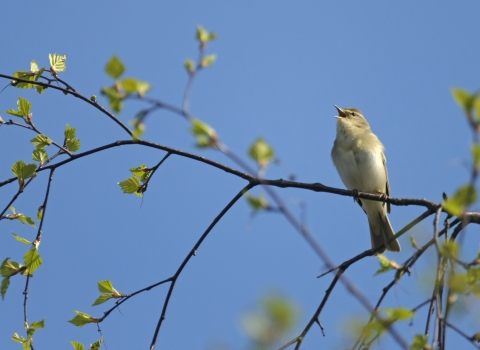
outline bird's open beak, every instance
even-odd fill
[[[336,105],[334,105],[337,110],[339,114],[339,116],[334,116],[339,120],[340,120],[345,117],[346,117],[346,114],[343,109],[339,107]]]

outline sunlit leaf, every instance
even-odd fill
[[[141,193],[137,192],[139,191],[141,185],[139,180],[138,177],[132,176],[126,180],[118,183],[124,193],[132,194],[135,193],[139,196],[141,197]]]
[[[410,309],[409,309],[401,307],[397,308],[387,308],[379,310],[379,312],[382,312],[387,314],[388,318],[392,321],[397,321],[408,320],[412,318],[414,316],[415,312]]]
[[[138,87],[137,80],[134,78],[127,78],[120,81],[120,82],[123,88],[126,93],[133,93],[137,92],[137,85]]]
[[[12,232],[13,235],[15,239],[24,244],[30,244],[33,243],[19,236]]]
[[[79,342],[74,341],[70,341],[70,342],[74,348],[74,350],[85,350],[84,345]]]
[[[42,134],[38,134],[36,137],[29,141],[37,148],[44,148],[49,145],[52,144],[52,140],[46,136]]]
[[[29,178],[32,177],[35,173],[37,166],[34,164],[26,164],[24,161],[20,160],[16,162],[15,162],[13,166],[12,167],[12,172],[17,176],[19,180],[24,180]]]
[[[473,163],[475,170],[477,170],[478,171],[480,167],[480,144],[472,144],[471,148],[472,154]]]
[[[412,345],[410,346],[410,350],[424,350],[428,343],[428,335],[418,334],[414,337]]]
[[[466,113],[467,111],[467,113],[471,111],[477,96],[474,94],[469,93],[467,90],[458,88],[452,88],[451,91],[454,98],[458,105],[463,108]]]
[[[125,96],[121,93],[114,87],[112,87],[104,88],[106,87],[102,88],[102,93],[106,96],[109,101],[110,107],[114,112],[119,113],[120,113],[123,107],[123,99]]]
[[[30,328],[39,329],[43,329],[45,325],[45,319],[41,319],[43,320],[37,322],[33,322],[30,326]]]
[[[89,323],[96,323],[100,320],[97,318],[93,317],[88,314],[75,310],[74,311],[77,315],[72,319],[67,322],[69,322],[76,326],[81,327]]]
[[[195,64],[193,60],[191,59],[186,59],[184,63],[184,66],[189,74],[192,74],[195,70]]]
[[[49,58],[51,69],[53,69],[53,73],[61,72],[65,71],[66,67],[65,62],[67,57],[66,55],[50,54],[49,53]]]
[[[451,197],[448,198],[442,205],[445,210],[455,216],[459,216],[462,215],[466,207],[476,202],[477,200],[477,193],[475,187],[471,184],[467,184],[458,189],[456,193]]]
[[[9,114],[19,117],[26,117],[30,114],[31,108],[32,106],[30,102],[22,97],[18,97],[20,98],[17,101],[17,106],[18,110],[16,111],[12,109],[5,111]]]
[[[64,132],[64,135],[65,139],[70,140],[75,138],[76,134],[76,128],[71,127],[67,124],[66,123],[66,128]]]
[[[92,305],[93,306],[95,306],[103,303],[107,301],[113,297],[109,294],[104,293],[99,296]]]
[[[258,210],[270,208],[267,200],[264,195],[265,194],[261,194],[257,197],[254,196],[246,192],[245,196],[247,200],[248,203],[252,209],[256,211]]]
[[[114,79],[118,79],[124,72],[125,71],[125,67],[124,65],[119,58],[115,55],[112,56],[112,57],[107,63],[105,67],[105,71],[108,75]]]
[[[37,250],[34,248],[25,253],[24,258],[24,262],[30,274],[33,274],[34,271],[39,268],[42,263],[42,259]]]
[[[0,293],[1,295],[3,301],[5,296],[5,295],[10,283],[10,277],[5,277],[4,279],[3,277],[0,287]]]
[[[30,64],[30,73],[36,73],[40,70],[39,69],[37,62],[34,60],[32,60]]]
[[[216,56],[215,54],[211,54],[211,55],[206,56],[202,59],[201,63],[201,67],[208,67],[212,65],[216,60]]]
[[[90,345],[89,350],[100,350],[101,345],[103,341],[103,339],[102,338],[97,341],[91,344]]]
[[[47,153],[44,149],[40,148],[38,148],[34,150],[32,154],[32,159],[42,164],[43,165],[48,159],[49,158]]]
[[[66,145],[68,150],[71,152],[77,152],[80,148],[81,141],[78,139],[72,139],[68,141]]]
[[[377,257],[379,260],[380,265],[380,269],[376,271],[375,275],[377,275],[388,271],[393,269],[397,269],[399,268],[398,264],[394,261],[393,260],[389,260],[386,256],[382,254],[378,254]]]
[[[259,137],[250,147],[248,153],[250,157],[257,161],[260,167],[264,167],[270,162],[274,160],[274,150],[269,144],[265,142],[263,138]]]

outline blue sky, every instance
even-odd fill
[[[47,67],[49,53],[67,54],[67,70],[60,76],[87,97],[96,93],[101,104],[108,105],[98,90],[112,83],[103,66],[116,53],[127,67],[126,74],[152,83],[150,96],[180,106],[187,78],[183,65],[184,59],[198,56],[194,33],[198,23],[219,35],[207,51],[219,55],[216,63],[196,77],[191,100],[191,114],[214,127],[223,142],[248,162],[247,149],[259,135],[273,146],[282,166],[270,166],[266,178],[286,178],[293,172],[297,180],[344,188],[329,157],[335,134],[334,105],[359,107],[386,148],[392,196],[424,198],[440,202],[442,192],[451,193],[468,180],[470,132],[463,115],[451,97],[450,87],[462,87],[472,91],[479,88],[478,1],[464,1],[453,3],[429,1],[412,4],[376,1],[309,2],[205,1],[86,2],[70,3],[51,1],[36,8],[26,2],[3,3],[1,74],[28,69],[32,59]],[[29,317],[32,322],[46,317],[46,328],[35,335],[35,349],[66,349],[70,339],[88,344],[98,338],[95,326],[77,328],[65,322],[73,317],[73,309],[99,315],[108,307],[89,308],[97,296],[96,282],[109,278],[117,289],[126,294],[171,276],[206,227],[235,194],[245,185],[244,181],[200,163],[173,156],[156,173],[143,200],[122,193],[116,183],[129,177],[128,169],[143,163],[153,167],[164,153],[134,145],[105,151],[56,170],[40,248],[44,263],[30,283]],[[241,199],[219,223],[180,276],[158,340],[158,349],[210,349],[226,344],[235,350],[249,345],[239,321],[267,293],[274,291],[293,300],[301,310],[298,331],[308,322],[333,277],[314,278],[326,268],[297,232],[278,214],[261,214],[252,219],[248,205]],[[277,190],[298,218],[303,215],[316,240],[338,264],[369,247],[367,218],[351,198],[299,190]],[[60,143],[66,123],[77,128],[83,151],[129,137],[101,113],[73,97],[50,90],[40,96],[33,92],[8,88],[0,94],[0,115],[7,120],[5,110],[15,107],[19,95],[32,101],[35,125]],[[101,325],[109,349],[148,348],[168,287],[163,286],[130,300]],[[308,334],[304,348],[338,348],[345,344],[341,337],[346,318],[366,314],[364,309],[338,285],[321,318],[327,334],[324,338],[316,327]],[[202,155],[233,167],[239,167],[219,152],[196,149],[186,120],[162,110],[147,119],[146,140]],[[11,333],[23,330],[23,280],[15,278],[0,306],[0,348],[11,348]],[[32,133],[18,128],[1,126],[0,181],[12,176],[10,166],[19,159],[30,161]],[[430,292],[417,286],[434,264],[433,255],[424,256],[410,277],[405,277],[383,303],[385,307],[415,306],[427,298]],[[373,276],[379,265],[376,258],[368,258],[351,267],[346,273],[374,303],[393,275]],[[20,260],[26,248],[12,238],[10,231],[31,239],[37,231],[18,223],[1,221],[0,256]],[[33,217],[44,196],[47,174],[42,172],[13,206]],[[390,219],[396,231],[424,211],[417,207],[394,207]],[[479,330],[478,306],[473,303],[457,319],[469,335]],[[464,238],[466,261],[478,251],[478,227],[469,227]],[[423,328],[426,311],[422,309],[411,328],[407,324],[397,327],[408,337]],[[412,232],[420,244],[432,237],[430,217]],[[407,235],[401,238],[402,253],[387,255],[398,262],[404,262],[413,252]],[[127,123],[144,104],[129,101],[119,117]],[[2,209],[16,191],[16,185],[0,187]],[[394,348],[388,336],[382,342],[383,348]],[[451,332],[453,342],[469,346]]]

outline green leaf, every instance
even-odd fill
[[[138,177],[132,176],[126,180],[118,183],[124,193],[126,193],[130,194],[135,193],[140,197],[141,197],[141,193],[138,193],[138,189],[139,190],[141,185],[139,180]]]
[[[400,307],[398,308],[387,308],[379,310],[379,312],[383,312],[386,313],[391,321],[395,321],[399,320],[399,321],[411,319],[414,316],[415,312],[410,309]]]
[[[202,59],[201,63],[201,67],[205,67],[204,68],[211,66],[216,60],[216,56],[215,54],[211,54],[211,55],[206,56]]]
[[[92,305],[93,306],[95,306],[103,303],[112,298],[113,297],[109,294],[104,293],[99,296]]]
[[[260,137],[252,144],[252,145],[249,149],[248,153],[250,157],[257,161],[260,167],[265,167],[270,162],[274,160],[274,149]]]
[[[124,65],[116,55],[113,55],[112,57],[107,63],[105,67],[105,71],[108,75],[114,79],[118,79],[124,72],[125,71],[125,67]]]
[[[19,236],[12,232],[13,235],[15,239],[24,244],[31,244],[33,243]]]
[[[473,163],[474,167],[475,170],[478,171],[480,167],[480,144],[472,144],[471,148],[472,154]]]
[[[31,73],[32,72],[20,71],[16,71],[13,75],[14,77],[22,79],[31,81],[36,80],[35,78],[35,74]],[[33,87],[33,85],[29,83],[21,82],[14,80],[12,80],[12,85],[18,88],[23,89],[29,89]]]
[[[49,54],[49,58],[51,69],[53,69],[53,73],[61,72],[65,71],[66,67],[65,63],[67,55]]]
[[[15,342],[22,343],[24,343],[28,340],[20,336],[19,335],[17,332],[14,332],[12,339]]]
[[[101,345],[103,341],[103,338],[102,338],[97,341],[91,344],[90,345],[89,350],[100,350]]]
[[[133,93],[137,92],[137,85],[138,87],[137,80],[134,78],[127,78],[120,81],[122,87],[125,91],[127,93]]]
[[[471,94],[466,90],[458,88],[452,88],[451,91],[454,98],[458,105],[463,108],[465,112],[469,113],[472,109],[475,101],[478,97],[474,94]]]
[[[40,70],[39,69],[37,62],[34,60],[32,60],[30,64],[30,73],[36,73]]]
[[[6,258],[2,263],[0,267],[0,273],[2,276],[7,278],[12,276],[21,271],[22,265],[14,261],[9,261],[9,258]]]
[[[198,119],[192,119],[192,126],[191,130],[192,134],[197,137],[197,144],[196,146],[201,148],[208,147],[216,147],[218,139],[215,130],[207,124],[203,122]]]
[[[106,280],[102,281],[99,281],[98,284],[98,290],[103,293],[118,293],[113,286],[110,280]]]
[[[212,32],[209,32],[204,28],[200,25],[197,26],[196,39],[199,41],[203,44],[216,39],[217,37],[216,33]]]
[[[34,248],[25,253],[24,258],[24,262],[30,274],[33,274],[34,271],[39,268],[42,263],[42,259],[38,252],[35,248]]]
[[[42,94],[46,89],[45,87],[37,85],[34,85],[34,89],[38,92],[36,93]]]
[[[69,322],[76,326],[81,327],[89,323],[96,323],[100,320],[85,313],[75,310],[74,311],[77,315],[72,319],[67,322]]]
[[[472,285],[480,281],[480,267],[477,267],[473,268],[473,267],[468,270],[466,275],[467,277],[467,282],[471,285]]]
[[[26,164],[24,161],[20,160],[15,163],[12,167],[12,172],[17,176],[19,180],[24,180],[29,178],[33,176],[37,167],[35,164]]]
[[[144,96],[151,88],[151,86],[148,82],[144,81],[137,81],[137,92],[140,96]]]
[[[41,319],[43,320],[37,322],[33,322],[30,326],[30,328],[39,329],[43,329],[45,325],[45,319]]]
[[[38,210],[36,220],[38,221],[42,219],[43,215],[43,206],[39,207]]]
[[[114,112],[119,113],[120,113],[123,107],[123,101],[124,95],[119,92],[115,87],[111,87],[105,88],[106,87],[102,88],[102,93],[106,96],[109,101],[110,107]]]
[[[1,284],[0,289],[0,293],[1,295],[3,301],[4,299],[5,295],[10,283],[10,277],[6,277],[4,279],[3,277]]]
[[[42,148],[38,148],[34,150],[32,154],[32,158],[33,160],[38,162],[42,165],[49,159],[47,152]]]
[[[36,137],[29,141],[37,148],[44,148],[52,144],[52,140],[46,136],[42,134],[38,134]]]
[[[33,219],[22,214],[18,214],[20,215],[16,218],[22,223],[27,224],[35,228],[36,228],[36,225]]]
[[[450,258],[454,258],[458,255],[459,249],[459,244],[454,241],[450,240],[446,240],[441,243],[440,248],[440,253],[443,257]]]
[[[451,197],[448,198],[442,205],[445,210],[451,214],[455,216],[461,216],[463,213],[466,207],[476,202],[477,200],[477,193],[475,187],[471,184],[467,184],[458,189],[456,193]]]
[[[208,41],[209,37],[209,34],[207,30],[200,25],[197,26],[196,39],[199,41],[204,43]]]
[[[80,143],[81,143],[79,139],[72,139],[68,141],[66,145],[68,150],[71,152],[77,152],[80,148]]]
[[[80,343],[75,341],[71,341],[69,342],[73,345],[74,349],[75,350],[85,350],[84,345]]]
[[[21,118],[26,117],[30,114],[31,108],[32,106],[30,102],[22,97],[18,97],[20,98],[17,101],[17,105],[18,111],[16,111],[12,109],[10,109],[6,111],[7,113]]]
[[[151,174],[151,170],[147,168],[144,164],[141,164],[141,165],[135,168],[130,168],[129,170],[133,175],[137,176],[140,180],[144,182],[147,181]]]
[[[269,208],[269,206],[268,202],[265,197],[264,194],[261,194],[257,197],[254,196],[246,192],[245,196],[246,198],[248,203],[253,210],[256,211]]]
[[[76,135],[76,128],[73,128],[66,124],[66,128],[64,132],[64,135],[65,139],[70,140],[74,139]]]
[[[186,59],[184,63],[184,66],[189,74],[192,74],[195,70],[195,64],[193,60],[191,59]]]
[[[389,260],[386,256],[382,254],[378,254],[377,256],[379,260],[380,265],[380,269],[376,271],[375,275],[377,275],[388,271],[393,269],[397,269],[399,268],[398,264],[394,261],[393,260]]]
[[[416,335],[415,336],[412,345],[410,346],[410,350],[424,350],[426,346],[428,343],[428,335],[418,334]]]

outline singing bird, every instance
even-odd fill
[[[331,154],[333,162],[342,181],[347,189],[376,194],[390,195],[390,189],[383,145],[372,131],[368,122],[359,110],[355,108],[340,108],[335,105],[339,115],[334,118],[338,119],[335,139]],[[390,204],[381,202],[355,198],[368,216],[372,248],[385,246],[376,253],[383,253],[387,249],[394,252],[400,252],[400,245],[397,239],[387,243],[395,234],[388,219],[387,210],[390,214]]]

